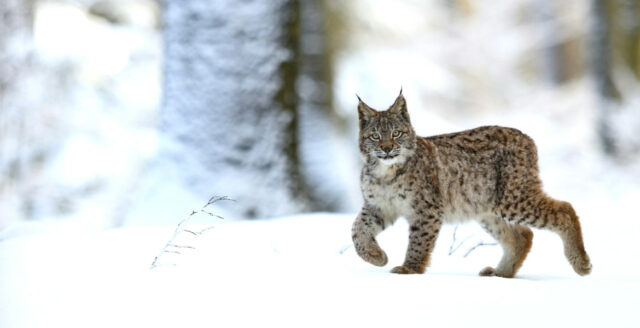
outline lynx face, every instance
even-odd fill
[[[391,165],[403,161],[414,152],[416,145],[416,136],[411,124],[405,100],[401,92],[392,106],[388,110],[379,112],[373,109],[360,100],[358,107],[360,128],[359,137],[360,152],[365,159],[375,159],[386,165]]]

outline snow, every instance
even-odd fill
[[[409,226],[402,219],[379,236],[380,243],[390,257],[390,263],[382,269],[361,261],[350,245],[350,227],[355,214],[344,215],[320,213],[262,221],[226,221],[215,219],[207,224],[215,227],[198,237],[183,233],[177,243],[197,247],[181,250],[183,254],[166,254],[160,259],[165,266],[149,269],[151,261],[173,232],[174,226],[125,228],[87,234],[75,233],[47,233],[4,239],[0,245],[0,327],[6,327],[132,327],[215,326],[232,327],[277,326],[281,327],[370,326],[426,325],[440,327],[494,326],[499,327],[581,326],[586,327],[638,327],[640,319],[636,313],[640,291],[639,250],[632,240],[640,231],[637,225],[624,230],[618,225],[601,229],[585,229],[586,245],[594,263],[594,272],[585,278],[577,276],[563,257],[560,240],[553,234],[535,231],[533,251],[515,279],[478,277],[477,272],[485,266],[497,264],[501,253],[498,246],[483,246],[464,256],[473,243],[464,243],[460,250],[448,255],[452,237],[452,226],[444,227],[436,246],[430,267],[424,275],[396,275],[389,273],[390,268],[402,263]],[[591,218],[589,212],[583,214],[587,223]],[[206,226],[196,225],[191,228],[196,230]]]

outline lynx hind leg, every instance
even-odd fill
[[[572,266],[575,272],[582,276],[591,273],[592,265],[590,259],[585,249],[579,219],[570,203],[559,201],[554,201],[551,213],[557,220],[560,228],[557,231],[563,240],[564,248],[564,252],[567,259]]]
[[[503,250],[503,255],[499,263],[495,268],[491,267],[487,267],[480,272],[480,276],[496,276],[510,278],[514,276],[524,261],[532,245],[533,233],[529,228],[523,226],[510,224],[504,220],[497,216],[489,216],[480,219],[481,226],[495,239],[499,242]]]
[[[522,215],[511,220],[513,223],[526,225],[537,228],[550,230],[559,234],[563,242],[564,248],[564,254],[576,273],[580,275],[586,275],[590,273],[592,268],[591,261],[584,247],[580,223],[579,219],[570,203],[562,201],[558,201],[548,197],[543,194],[537,201],[527,202],[529,204],[537,204],[537,206],[525,210]]]

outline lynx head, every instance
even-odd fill
[[[410,120],[405,99],[402,94],[402,90],[391,107],[385,111],[377,111],[367,105],[358,97],[359,102],[358,106],[359,120],[359,142],[360,152],[367,161],[372,160],[380,161],[382,164],[389,165],[404,162],[407,157],[413,154],[416,144],[416,136]]]

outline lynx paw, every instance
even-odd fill
[[[406,267],[404,266],[395,266],[391,271],[391,273],[402,274],[420,274],[420,272],[414,270]]]
[[[515,275],[512,273],[508,274],[510,273],[501,272],[497,270],[492,267],[487,267],[480,271],[479,275],[482,276],[496,276],[506,278],[511,278]]]
[[[588,257],[588,256],[583,257],[583,258],[576,261],[572,263],[573,268],[576,273],[582,276],[590,274],[592,269],[592,265]]]
[[[374,265],[379,266],[383,266],[387,264],[388,263],[388,259],[386,254],[383,250],[378,247],[374,248],[366,248],[361,256],[364,260]]]
[[[480,271],[479,275],[482,276],[495,276],[496,274],[496,272],[494,268],[491,267],[487,267]]]

